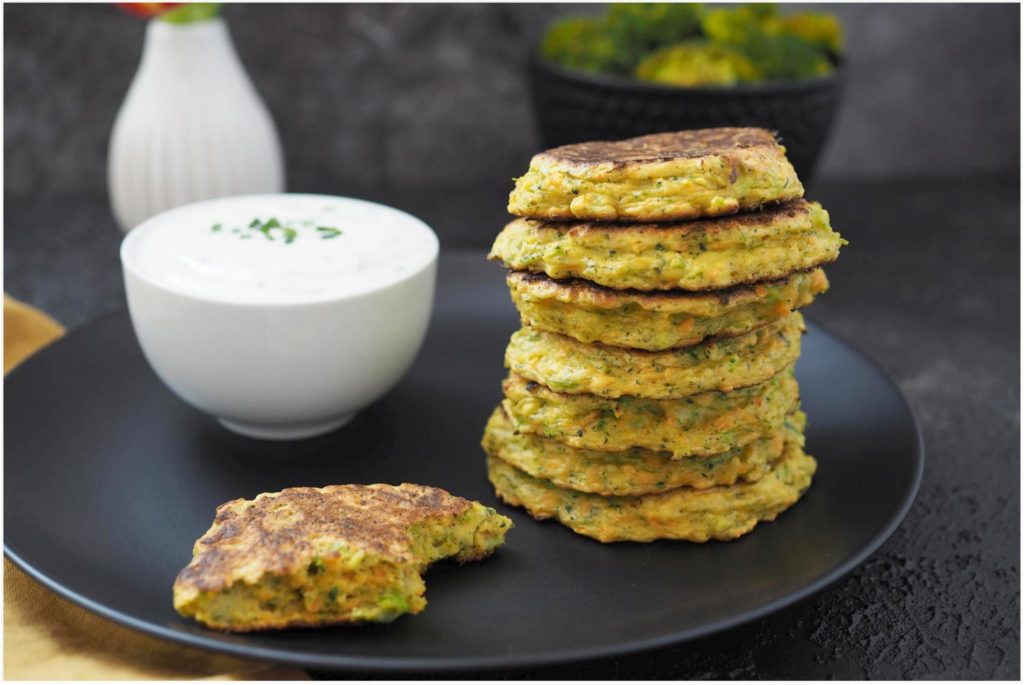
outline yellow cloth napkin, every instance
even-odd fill
[[[56,595],[31,579],[5,558],[3,569],[4,605],[4,678],[10,680],[205,679],[229,680],[234,679],[308,679],[302,670],[234,658],[161,640],[130,630],[91,613]],[[60,337],[64,331],[62,326],[44,313],[4,294],[4,370],[5,374],[41,347]]]
[[[15,299],[4,293],[4,370],[5,374],[26,358],[42,347],[63,335],[64,329],[59,323],[39,310]]]

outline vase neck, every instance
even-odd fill
[[[140,69],[177,72],[184,71],[195,73],[204,69],[215,69],[219,66],[240,67],[226,24],[221,17],[188,24],[173,24],[155,19],[150,21],[147,27],[145,45]]]

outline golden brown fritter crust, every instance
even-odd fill
[[[609,165],[620,168],[633,164],[658,162],[676,159],[690,159],[713,155],[727,155],[730,151],[760,147],[775,149],[778,145],[775,133],[759,128],[724,128],[716,128],[654,134],[620,141],[596,141],[557,147],[539,154],[541,156],[578,167]]]
[[[264,493],[251,500],[237,499],[218,506],[213,526],[196,542],[193,561],[179,574],[174,586],[181,589],[192,587],[200,591],[219,591],[244,578],[257,579],[266,574],[285,576],[297,572],[316,550],[318,542],[327,541],[367,551],[400,564],[413,558],[409,527],[430,518],[453,518],[469,510],[473,503],[438,488],[405,483],[399,486],[383,485],[336,485],[320,488],[302,487],[285,489],[278,493]]]

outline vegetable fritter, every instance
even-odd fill
[[[660,290],[677,289],[692,291],[715,290],[756,281],[777,279],[795,271],[805,270],[835,260],[845,240],[830,227],[828,213],[818,204],[800,199],[765,211],[722,218],[667,224],[624,224],[552,222],[518,219],[508,224],[496,239],[488,258],[502,261],[509,269],[543,273],[554,279],[581,278],[614,289]]]
[[[502,406],[516,430],[554,439],[573,447],[603,451],[621,451],[635,447],[668,452],[675,458],[714,455],[751,442],[781,428],[786,415],[795,409],[799,400],[797,383],[790,367],[764,383],[728,393],[710,392],[674,400],[656,400],[625,396],[612,400],[584,394],[571,395],[556,393],[541,385],[512,374],[502,383],[505,396]]]
[[[615,142],[589,142],[554,148],[533,156],[528,172],[518,179],[509,199],[508,211],[514,215],[544,220],[666,221],[732,214],[802,197],[804,190],[782,147],[771,132],[757,128],[718,128],[649,135]]]
[[[726,338],[713,338],[695,346],[659,352],[635,350],[596,343],[585,344],[565,335],[524,327],[513,334],[505,353],[506,366],[516,374],[561,393],[587,393],[612,399],[627,395],[656,399],[671,399],[714,390],[726,392],[764,382],[796,361],[800,353],[804,323],[801,313],[794,314],[744,335]]]
[[[715,455],[674,460],[669,453],[636,448],[618,452],[610,452],[572,448],[556,440],[516,431],[500,406],[492,415],[486,427],[482,444],[487,454],[499,458],[534,477],[550,481],[559,487],[603,495],[620,496],[649,494],[684,487],[701,489],[719,485],[730,485],[739,481],[754,482],[768,473],[772,464],[780,457],[785,437],[802,445],[805,417],[799,410],[787,417],[783,429],[743,446]]]
[[[432,562],[449,557],[461,562],[484,558],[502,545],[512,522],[482,504],[453,496],[438,488],[409,484],[395,486],[378,484],[291,488],[275,493],[262,493],[253,500],[234,500],[218,507],[213,525],[195,544],[193,561],[179,573],[174,585],[174,605],[178,612],[214,629],[246,631],[355,622],[388,622],[405,613],[419,613],[425,606],[423,572]]]
[[[569,336],[585,343],[600,342],[608,345],[658,351],[695,345],[713,336],[734,336],[744,334],[789,316],[792,312],[811,303],[815,297],[828,289],[828,281],[823,270],[819,268],[808,272],[797,272],[781,279],[709,292],[615,290],[576,280],[554,280],[542,275],[513,271],[506,276],[512,298],[520,314],[523,325]]]
[[[605,497],[557,487],[554,483],[533,477],[496,457],[488,457],[488,475],[499,497],[510,505],[524,507],[535,519],[554,518],[577,533],[605,542],[626,541],[646,542],[658,539],[671,539],[704,542],[710,539],[731,540],[748,533],[761,521],[771,521],[797,501],[808,488],[816,469],[816,463],[796,442],[786,442],[782,456],[766,476],[754,482],[702,489],[679,488],[662,493],[630,497]]]

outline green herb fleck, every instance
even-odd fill
[[[322,559],[319,557],[314,557],[308,566],[307,571],[308,575],[316,575],[324,571],[324,565]]]
[[[325,240],[334,238],[340,236],[343,232],[339,229],[331,227],[323,227],[317,226],[316,230],[321,233],[321,238]]]
[[[249,223],[249,229],[259,230],[268,240],[275,241],[272,231],[277,230],[283,235],[284,242],[288,244],[292,243],[297,237],[297,232],[293,228],[282,225],[277,218],[272,217],[265,222],[261,222],[258,218]]]
[[[239,226],[226,226],[222,223],[215,223],[210,230],[216,233],[230,229],[231,234],[236,234],[241,239],[251,239],[254,233],[260,233],[268,240],[272,242],[283,242],[290,245],[301,236],[301,230],[314,229],[322,239],[328,239],[336,237],[342,234],[341,229],[322,226],[315,226],[315,221],[311,219],[301,220],[280,220],[275,217],[264,219],[257,217],[249,221],[245,230]]]
[[[294,229],[286,227],[281,227],[280,231],[281,230],[284,234],[286,244],[290,244],[297,238],[297,233]]]

